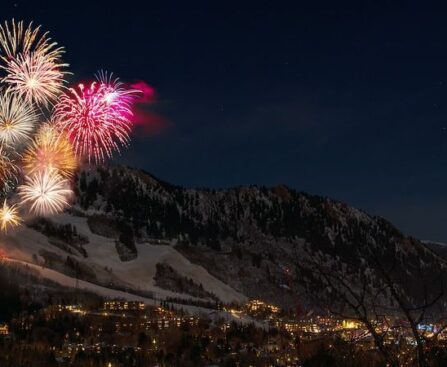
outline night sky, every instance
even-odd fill
[[[2,18],[32,20],[42,25],[67,50],[66,61],[71,64],[72,82],[84,80],[102,68],[114,72],[127,82],[145,81],[157,91],[157,99],[144,106],[148,120],[146,126],[137,127],[132,145],[117,161],[142,168],[171,183],[189,186],[226,187],[243,184],[288,185],[296,189],[334,198],[387,218],[407,233],[425,239],[447,241],[447,9],[419,8],[420,2],[375,1],[365,2],[315,2],[241,1],[233,7],[229,2],[210,1],[214,6],[196,7],[190,2],[111,1],[105,2],[60,1],[54,3],[18,0],[0,3]]]

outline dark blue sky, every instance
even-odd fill
[[[146,169],[162,179],[181,185],[223,187],[244,184],[286,184],[297,189],[338,199],[389,219],[406,232],[420,238],[447,241],[447,9],[421,8],[422,2],[396,1],[314,2],[241,1],[234,6],[227,2],[211,1],[212,6],[198,7],[189,2],[113,1],[104,2],[62,1],[18,1],[1,4],[2,17],[30,20],[43,24],[57,41],[67,48],[67,58],[76,79],[86,78],[101,68],[113,71],[127,81],[144,80],[157,90],[160,99],[149,108],[166,119],[166,128],[151,134],[137,133],[130,149],[122,154],[120,161]]]

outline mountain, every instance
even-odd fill
[[[76,180],[76,201],[70,212],[45,220],[32,220],[29,225],[8,236],[4,241],[11,255],[30,262],[42,263],[57,270],[89,281],[142,293],[155,292],[161,297],[185,297],[209,301],[240,302],[248,298],[259,298],[286,307],[314,308],[330,302],[334,292],[324,282],[325,274],[341,274],[356,290],[367,284],[372,289],[381,289],[390,276],[409,302],[416,304],[434,292],[445,271],[445,260],[424,243],[403,234],[384,218],[376,217],[337,201],[296,191],[285,186],[268,187],[250,186],[219,190],[183,188],[166,183],[143,171],[124,167],[98,167],[81,170]],[[384,291],[381,295],[384,304],[391,303],[390,294]]]
[[[345,269],[348,274],[354,275],[361,271],[370,274],[370,282],[379,286],[381,275],[377,274],[377,260],[383,269],[387,270],[415,301],[426,285],[432,283],[443,272],[444,260],[422,242],[404,235],[385,219],[371,216],[346,204],[326,198],[295,191],[284,186],[270,188],[253,186],[223,190],[187,189],[166,183],[145,172],[123,167],[116,167],[110,169],[100,168],[80,173],[78,181],[78,205],[84,213],[91,215],[98,214],[120,220],[132,226],[132,230],[136,237],[143,240],[167,241],[175,245],[176,249],[191,261],[204,267],[214,276],[250,298],[261,298],[283,305],[294,305],[298,296],[305,305],[309,297],[303,294],[305,289],[311,289],[317,284],[309,272],[309,261],[318,257],[330,271]]]
[[[439,255],[439,256],[447,261],[447,244],[445,243],[438,242],[434,241],[429,241],[427,240],[422,242],[435,253]]]

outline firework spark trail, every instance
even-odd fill
[[[57,42],[52,42],[48,32],[42,33],[39,26],[33,27],[32,21],[28,26],[24,27],[24,22],[22,21],[17,22],[13,19],[10,23],[6,21],[0,25],[0,59],[6,64],[11,60],[15,58],[20,54],[24,55],[33,52],[54,61],[60,59],[64,51],[64,47],[57,47]]]
[[[55,214],[62,211],[69,205],[69,199],[73,196],[73,192],[69,187],[69,182],[60,175],[59,175],[55,169],[50,171],[37,172],[26,178],[26,182],[18,188],[20,197],[22,200],[22,204],[29,205],[29,211],[37,215],[41,215],[43,216]]]
[[[33,106],[20,98],[18,95],[8,90],[7,90],[0,94],[0,142],[7,146],[16,145],[28,140],[38,121],[38,115]]]
[[[31,145],[25,151],[23,155],[23,167],[26,173],[30,175],[38,171],[55,170],[64,178],[71,178],[78,165],[73,148],[65,133],[59,133],[56,129],[50,122],[41,126]]]
[[[8,205],[6,200],[5,198],[3,205],[0,209],[0,229],[5,232],[10,228],[13,228],[18,226],[21,222],[22,221],[19,215],[18,209],[16,205]]]

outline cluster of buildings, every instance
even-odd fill
[[[68,363],[75,366],[74,361],[81,355],[91,358],[107,358],[111,360],[166,361],[180,346],[199,350],[200,358],[210,363],[222,361],[226,358],[238,358],[242,355],[253,361],[264,361],[258,365],[299,366],[301,357],[312,352],[317,346],[331,348],[334,340],[338,338],[347,341],[354,341],[360,349],[371,350],[375,348],[373,339],[362,323],[356,320],[319,315],[297,318],[276,306],[260,300],[251,300],[244,305],[223,307],[224,311],[231,313],[236,318],[252,319],[254,324],[228,322],[228,320],[205,320],[197,316],[175,311],[161,307],[147,306],[143,302],[119,300],[108,300],[100,305],[88,308],[80,304],[48,306],[38,315],[28,315],[20,317],[10,324],[0,324],[0,338],[9,338],[16,333],[20,335],[31,335],[35,326],[47,322],[49,328],[62,328],[64,333],[60,344],[48,346],[49,350],[60,364]],[[385,342],[392,345],[407,345],[408,352],[414,345],[411,334],[399,321],[386,317],[374,321],[373,325],[378,332],[385,332]],[[427,337],[437,332],[437,324],[419,325]],[[447,334],[439,333],[440,339],[447,340]]]
[[[161,307],[147,306],[140,302],[131,302],[123,300],[109,300],[100,305],[88,307],[78,304],[48,306],[37,314],[22,315],[6,326],[6,333],[15,333],[17,339],[22,338],[22,342],[15,345],[25,348],[36,349],[53,356],[60,365],[75,366],[81,360],[110,361],[113,367],[126,365],[117,361],[132,361],[131,365],[140,366],[171,365],[169,361],[180,358],[199,358],[206,365],[219,365],[224,361],[245,358],[253,365],[270,365],[287,366],[296,365],[297,357],[289,334],[270,332],[264,329],[242,323],[230,322],[224,319],[212,320]],[[60,337],[36,340],[32,337],[36,328],[42,330],[42,327],[61,332]],[[245,306],[255,312],[267,312],[262,304],[255,302]],[[276,308],[267,307],[268,312],[278,312]],[[184,365],[191,365],[191,361],[184,360]],[[9,353],[0,350],[0,355]],[[43,334],[51,336],[50,332]],[[179,350],[183,351],[180,357]]]
[[[144,303],[139,301],[114,300],[112,300],[104,302],[103,307],[104,311],[116,312],[137,311],[144,311],[146,307]]]
[[[281,312],[281,308],[275,305],[269,304],[266,302],[259,300],[254,299],[247,302],[243,308],[244,308],[249,315],[255,316],[259,316],[269,314],[276,315],[280,313]]]

